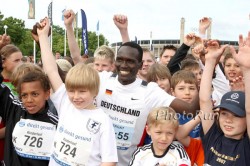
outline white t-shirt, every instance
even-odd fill
[[[74,107],[74,106],[70,101],[67,94],[66,89],[64,84],[52,95],[51,99],[55,106],[58,111],[59,117],[59,121],[57,129],[55,136],[53,150],[49,165],[84,165],[99,166],[103,162],[118,162],[117,156],[116,143],[114,131],[110,118],[106,115],[102,109],[88,110],[80,110]]]
[[[217,64],[215,68],[216,77],[212,80],[213,90],[212,97],[215,102],[214,105],[216,106],[220,104],[220,101],[223,95],[228,92],[231,91],[229,83],[229,80],[227,80],[225,75],[224,74],[221,70],[221,69],[218,64]]]
[[[216,74],[215,79],[214,77],[212,81],[213,89],[212,96],[212,100],[215,101],[214,106],[216,106],[220,104],[220,101],[223,95],[231,90],[230,88],[229,81],[230,80],[227,80],[225,75],[222,71],[218,63],[215,68],[215,72]],[[201,60],[199,60],[200,68],[201,66],[202,70],[204,69],[204,65],[202,64]]]
[[[159,156],[158,156],[155,154],[153,149],[152,144],[146,145],[137,149],[134,153],[129,165],[130,166],[154,166],[158,165],[175,166],[183,165],[187,166],[191,166],[191,163],[189,158],[184,148],[179,142],[175,141],[171,143],[168,148],[163,155]]]
[[[117,76],[112,76],[112,72],[104,72],[99,73],[100,76],[101,84],[99,93],[96,99],[96,105],[101,108],[109,115],[113,122],[114,129],[116,134],[117,147],[118,153],[118,166],[128,165],[134,151],[136,150],[137,146],[140,142],[149,112],[153,107],[165,106],[169,106],[175,97],[168,94],[163,90],[155,83],[147,83],[138,78],[132,83],[128,85],[123,85],[119,83]]]

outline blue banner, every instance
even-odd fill
[[[87,55],[88,55],[88,40],[87,25],[87,20],[86,15],[84,11],[84,10],[81,9],[82,21],[82,41],[84,48],[84,54]]]

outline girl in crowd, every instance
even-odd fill
[[[156,82],[159,86],[161,88],[168,93],[171,94],[170,88],[171,88],[170,84],[171,76],[169,69],[164,65],[158,63],[154,63],[149,69],[147,73],[147,81],[150,82]]]
[[[22,57],[22,53],[20,49],[14,45],[10,44],[5,46],[0,50],[0,54],[3,62],[2,63],[3,70],[1,73],[4,79],[2,83],[6,85],[12,90],[13,94],[17,96],[17,92],[14,90],[14,86],[11,83],[11,79],[10,81],[11,75],[16,67],[23,61],[21,61]]]

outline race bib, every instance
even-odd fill
[[[16,151],[18,155],[27,158],[43,160],[49,160],[51,155],[51,151],[53,144],[53,139],[55,134],[56,128],[56,126],[50,123],[49,123],[38,121],[27,119],[22,119],[18,122],[17,122],[14,128],[12,135],[12,141]]]
[[[92,137],[88,134],[87,133],[89,132],[80,132],[78,131],[74,128],[69,128],[67,129],[62,125],[58,127],[58,131],[55,138],[54,146],[54,150],[52,156],[53,158],[58,164],[67,166],[74,165],[83,166],[87,165],[93,142],[93,141]],[[85,133],[86,135],[81,134],[81,133]],[[98,124],[94,124],[98,127]]]
[[[117,145],[117,149],[122,150],[126,150],[131,146],[131,142],[134,134],[134,130],[137,118],[133,118],[128,116],[118,117],[116,115],[109,112],[109,115],[110,117],[113,121],[113,125],[116,137]],[[113,120],[116,119],[118,120]]]

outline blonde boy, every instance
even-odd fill
[[[190,103],[198,97],[198,90],[197,81],[195,75],[190,71],[180,70],[173,75],[171,79],[171,87],[172,95],[180,99],[189,103]],[[185,114],[185,112],[182,112],[184,113],[180,116],[179,121],[180,124],[184,124],[193,118],[195,116],[192,114]],[[193,132],[190,132],[190,136],[194,138],[199,137],[200,125],[197,125],[194,130],[191,131]]]
[[[133,155],[129,165],[132,166],[156,165],[190,165],[190,161],[187,154],[180,143],[173,141],[179,125],[175,111],[169,107],[159,107],[153,109],[149,114],[147,118],[147,123],[146,130],[149,136],[150,135],[152,139],[152,143],[139,148],[135,151]]]
[[[103,71],[113,71],[114,69],[114,64],[115,56],[114,52],[110,47],[103,45],[101,47],[97,48],[94,54],[94,69],[95,69],[100,72]]]
[[[111,121],[102,109],[96,108],[93,103],[94,99],[99,91],[99,85],[100,83],[99,76],[96,70],[84,64],[78,64],[70,69],[65,79],[65,83],[64,85],[58,73],[57,66],[54,58],[49,46],[48,36],[50,24],[48,18],[45,18],[43,22],[39,24],[43,27],[37,30],[38,32],[41,49],[42,60],[44,65],[44,69],[48,75],[53,89],[55,93],[52,95],[51,99],[55,105],[56,109],[58,110],[59,120],[54,140],[54,145],[52,148],[52,156],[49,165],[91,165],[114,166],[118,160],[117,157],[116,143],[114,131]],[[70,13],[67,12],[63,14],[67,17]]]

